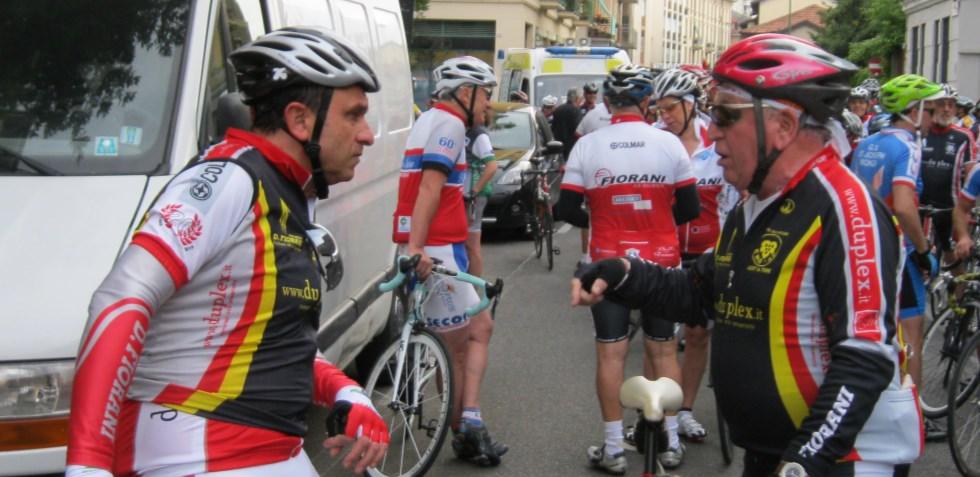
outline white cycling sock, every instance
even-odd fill
[[[604,441],[606,454],[612,456],[616,455],[623,451],[622,445],[623,431],[623,424],[622,420],[604,422],[604,427],[605,439]]]
[[[666,428],[668,432],[668,447],[672,449],[679,447],[678,425],[677,416],[675,415],[673,416],[666,416],[665,423],[666,421]]]

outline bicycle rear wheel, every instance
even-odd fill
[[[388,425],[391,438],[387,453],[379,465],[367,471],[367,475],[374,477],[390,477],[397,476],[412,477],[424,475],[433,463],[442,447],[448,430],[452,400],[452,373],[450,360],[444,344],[438,336],[427,330],[410,334],[398,391],[392,388],[397,368],[397,356],[401,341],[393,342],[380,357],[369,375],[365,388],[375,407]]]
[[[980,386],[980,334],[976,334],[963,349],[951,381],[956,383],[955,392],[950,392],[948,398],[949,413],[947,418],[948,430],[948,440],[953,458],[957,467],[964,476],[980,477],[980,394],[978,390]]]
[[[955,366],[956,357],[949,353],[947,342],[950,333],[955,333],[956,320],[953,310],[946,308],[941,315],[933,320],[923,338],[922,355],[922,383],[918,384],[919,397],[923,413],[926,417],[935,418],[944,416],[947,411],[947,404],[948,384]]]
[[[543,237],[544,237],[541,218],[539,212],[535,212],[532,219],[532,236],[534,243],[535,257],[540,259],[543,251]]]

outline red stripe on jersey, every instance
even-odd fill
[[[135,475],[134,471],[135,449],[135,436],[136,424],[141,404],[139,401],[135,401],[127,400],[124,405],[120,413],[119,426],[117,432],[116,445],[112,472],[115,476],[128,476]]]
[[[270,464],[286,460],[298,454],[302,447],[302,438],[267,429],[241,425],[208,418],[206,422],[205,438],[208,472],[217,472]]]
[[[194,392],[194,390],[186,387],[172,384],[168,384],[153,400],[154,403],[162,405],[171,404],[181,404],[186,402]]]
[[[718,196],[723,189],[721,185],[702,185],[697,188],[700,202],[701,212],[698,217],[678,228],[679,240],[683,253],[694,254],[700,254],[714,246],[720,233],[720,227],[718,207]]]
[[[240,318],[228,336],[225,342],[217,352],[198,385],[198,389],[207,392],[215,392],[219,390],[232,361],[239,348],[245,340],[250,326],[256,319],[263,292],[263,285],[266,273],[264,259],[265,255],[266,237],[261,225],[267,212],[257,200],[252,211],[255,217],[251,227],[254,238],[254,259],[249,288]]]
[[[848,258],[847,263],[849,275],[852,279],[849,292],[853,309],[848,311],[853,318],[850,323],[854,337],[878,342],[882,340],[881,322],[883,313],[881,273],[877,260],[878,253],[878,236],[876,232],[877,222],[873,205],[868,192],[854,175],[850,173],[840,161],[822,161],[818,167],[831,187],[830,191],[839,204],[842,215],[839,219],[842,223],[845,233],[843,245]]]
[[[466,118],[460,113],[448,106],[442,103],[437,103],[432,107],[449,113],[460,120],[465,126],[466,122]]]
[[[144,249],[157,259],[169,274],[175,286],[175,289],[179,289],[188,282],[189,278],[186,266],[175,252],[170,248],[168,244],[158,237],[144,232],[137,232],[133,238],[132,243],[139,246]]]
[[[814,379],[807,365],[803,348],[800,343],[798,307],[799,298],[808,262],[822,235],[821,231],[817,230],[804,245],[797,258],[790,280],[784,305],[784,339],[793,375],[802,397],[809,407],[813,405],[818,395],[818,385]]]
[[[220,159],[231,158],[240,150],[250,146],[237,141],[229,141],[227,140],[215,145],[207,150],[204,160]]]
[[[423,155],[424,153],[424,148],[416,148],[412,149],[409,149],[405,151],[404,156],[410,156]]]
[[[696,184],[696,180],[693,176],[691,178],[683,180],[674,184],[676,188],[684,187]]]
[[[137,298],[127,298],[118,301],[105,308],[96,318],[83,340],[82,346],[79,348],[84,352],[89,346],[90,340],[93,339],[93,331],[98,329],[102,326],[102,322],[113,312],[123,306],[136,304],[143,307],[152,313],[152,311],[147,303],[141,299]]]
[[[615,124],[627,122],[644,122],[644,118],[639,115],[626,113],[612,116],[609,124]]]

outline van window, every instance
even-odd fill
[[[322,27],[332,31],[335,30],[329,4],[326,0],[311,1],[307,0],[281,0],[281,17],[285,25],[312,25]]]
[[[76,2],[0,2],[0,18],[10,19],[0,33],[0,43],[6,46],[0,60],[0,175],[90,175],[165,174],[170,172],[166,160],[174,108],[188,28],[191,0],[143,0],[136,2],[113,2],[94,0],[79,8]]]
[[[375,9],[374,13],[376,24],[378,51],[378,57],[371,59],[380,76],[383,67],[382,89],[386,122],[385,131],[396,131],[410,127],[410,122],[412,114],[411,108],[404,100],[412,95],[411,87],[410,70],[407,56],[404,52],[406,47],[402,30],[402,22],[397,14],[388,10]],[[380,106],[372,104],[370,108],[376,108]]]
[[[367,13],[363,5],[345,0],[341,0],[338,5],[343,33],[346,38],[350,40],[366,54],[368,58],[375,59],[376,55],[368,24]],[[366,118],[376,136],[380,133],[379,115],[378,108],[370,108]],[[371,104],[379,104],[379,93],[369,93],[369,100]],[[403,77],[403,81],[410,81],[410,76],[406,73]],[[380,68],[380,64],[375,65]]]
[[[231,69],[227,67],[227,55],[235,49],[251,41],[264,32],[259,0],[225,0],[223,14],[228,26],[227,32],[221,27],[222,15],[215,19],[207,74],[207,83],[205,89],[205,122],[201,136],[201,147],[219,142],[222,137],[217,137],[215,118],[218,99],[221,95],[234,89],[234,79]]]

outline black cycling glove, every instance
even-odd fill
[[[580,279],[585,290],[590,293],[592,286],[596,279],[602,278],[608,285],[608,290],[613,290],[622,283],[627,274],[626,264],[619,258],[614,258],[610,259],[606,259],[583,266],[574,276]]]
[[[922,273],[925,273],[931,276],[935,276],[938,271],[938,261],[932,253],[928,251],[921,253],[914,250],[910,253],[909,257]]]

